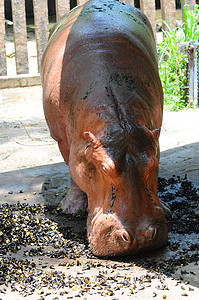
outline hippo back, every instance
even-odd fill
[[[152,28],[147,18],[141,11],[136,8],[118,1],[110,0],[90,0],[81,6],[77,6],[68,13],[63,16],[53,28],[50,34],[48,47],[56,40],[65,29],[73,24],[70,33],[72,38],[71,45],[72,48],[76,48],[86,43],[90,43],[101,40],[104,42],[116,38],[121,38],[131,43],[145,55],[153,65],[157,67],[157,62],[156,47]]]

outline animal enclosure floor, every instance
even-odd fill
[[[40,299],[74,299],[78,296],[82,299],[100,299],[106,297],[110,299],[185,299],[198,299],[199,289],[199,272],[198,257],[199,233],[196,224],[199,215],[198,202],[199,174],[199,111],[165,112],[160,142],[161,151],[160,168],[159,194],[162,199],[167,196],[172,209],[173,219],[169,221],[169,244],[165,248],[137,257],[133,257],[107,260],[94,258],[90,253],[85,240],[86,220],[86,215],[78,216],[64,216],[56,207],[66,192],[70,182],[68,168],[64,163],[56,144],[51,138],[44,118],[42,106],[42,93],[40,85],[35,87],[0,90],[0,188],[0,215],[0,219],[10,223],[12,230],[12,244],[6,232],[7,242],[2,240],[2,228],[0,228],[0,255],[0,298],[5,299],[17,298]],[[46,232],[46,242],[39,246],[30,241],[30,237],[35,234],[31,230],[29,218],[34,224],[37,235],[43,234],[39,231],[44,226],[51,228]],[[19,226],[19,231],[28,236],[25,244],[14,235],[17,226],[12,225],[18,217],[24,220],[23,228]],[[25,277],[30,275],[32,271],[32,285]],[[48,283],[52,279],[51,285],[45,283],[48,277]],[[12,216],[8,216],[9,211],[13,211]],[[58,286],[56,282],[62,282],[62,286]],[[8,287],[2,283],[8,281]],[[5,277],[1,275],[3,269]],[[13,278],[9,283],[9,276]],[[51,204],[50,208],[44,205]],[[21,282],[16,280],[21,277]],[[181,229],[184,223],[184,231]]]

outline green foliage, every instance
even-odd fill
[[[199,21],[199,8],[197,5],[196,8],[193,12],[187,7],[184,11],[184,26],[174,29],[173,30],[172,25],[165,24],[167,27],[167,31],[164,32],[164,37],[162,43],[158,46],[159,60],[159,66],[160,76],[163,84],[164,96],[165,108],[169,110],[179,110],[184,108],[188,105],[186,92],[187,90],[187,67],[188,59],[186,54],[179,53],[178,48],[179,43],[184,43],[189,41],[198,42],[199,40],[198,19]]]
[[[193,11],[188,7],[184,7],[184,27],[183,31],[184,37],[184,41],[188,41],[192,40],[194,42],[198,42],[199,36],[198,22],[199,18],[199,6],[197,5],[195,10]]]
[[[185,95],[186,87],[186,63],[187,63],[185,55],[178,53],[177,43],[174,35],[175,31],[165,33],[165,37],[163,43],[159,45],[160,53],[159,70],[163,86],[165,107],[170,110],[176,110],[183,109],[186,105],[186,93]]]

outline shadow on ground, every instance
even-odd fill
[[[169,240],[168,244],[165,248],[137,256],[129,257],[124,259],[118,258],[118,261],[135,263],[148,269],[152,268],[169,276],[173,276],[188,281],[193,285],[199,287],[199,267],[198,265],[199,257],[199,195],[198,190],[199,180],[199,143],[196,143],[161,152],[160,171],[161,176],[158,181],[158,192],[160,199],[170,205],[172,213],[172,217],[168,219],[169,236]],[[64,233],[67,238],[72,236],[77,241],[82,238],[87,245],[85,228],[86,224],[86,214],[81,216],[79,219],[69,217],[62,214],[60,218],[56,214],[56,219],[59,225],[60,230]],[[68,183],[61,181],[58,174],[55,176],[56,182],[52,181],[53,176],[46,179],[42,188],[44,197],[47,203],[51,206],[57,206],[61,200],[67,194]],[[48,216],[54,220],[53,214]],[[191,176],[192,181],[189,181]]]
[[[113,261],[127,263],[132,263],[150,270],[152,269],[168,276],[181,279],[195,286],[199,287],[199,267],[198,263],[199,259],[199,245],[198,241],[199,227],[199,209],[198,205],[199,197],[198,191],[192,182],[188,180],[186,176],[183,178],[173,176],[171,179],[159,178],[158,181],[158,192],[160,199],[169,204],[171,208],[172,216],[168,218],[169,240],[166,247],[146,253],[138,255],[130,256],[123,258],[115,258]],[[86,224],[87,214],[82,214],[64,215],[61,211],[57,211],[51,207],[51,208],[47,215],[49,219],[57,222],[59,229],[63,234],[65,238],[70,239],[77,242],[80,241],[86,246],[87,256],[89,258],[93,258],[93,256],[89,251],[86,236]],[[48,191],[46,188],[46,184],[44,184],[44,198],[46,198],[49,203]],[[65,197],[65,190],[58,189],[60,198]]]
[[[161,176],[158,181],[158,191],[160,199],[166,202],[171,206],[172,216],[168,219],[169,237],[169,241],[167,246],[161,249],[147,253],[129,257],[112,259],[113,263],[131,264],[133,266],[138,266],[171,277],[177,278],[186,284],[190,283],[192,286],[199,287],[199,268],[198,264],[199,258],[199,209],[198,204],[199,200],[198,189],[198,157],[197,152],[199,147],[199,143],[196,143],[165,151],[161,154],[160,171]],[[38,257],[38,263],[41,257],[49,256],[47,262],[43,263],[43,267],[50,262],[57,266],[60,260],[76,259],[76,263],[83,258],[88,260],[95,259],[99,266],[108,260],[98,259],[91,254],[87,241],[86,234],[86,222],[87,214],[66,215],[62,213],[58,206],[60,201],[65,195],[68,189],[70,182],[70,178],[67,166],[63,163],[54,164],[19,170],[0,174],[0,180],[1,184],[0,188],[1,204],[9,203],[9,205],[16,204],[11,208],[16,212],[18,202],[23,203],[25,208],[38,215],[43,213],[42,221],[45,226],[55,229],[43,232],[43,237],[49,239],[46,245],[41,245],[28,242],[28,246],[17,244],[20,249],[18,253],[15,247],[12,254],[18,258],[29,257]],[[26,215],[23,215],[25,227],[32,226]],[[5,256],[9,248],[2,250],[1,258]],[[46,208],[41,210],[40,205],[46,205]],[[10,209],[2,206],[3,211]],[[40,207],[32,209],[35,205]],[[27,229],[28,234],[32,229]],[[19,213],[24,210],[23,206]],[[33,224],[38,224],[35,220]],[[12,247],[17,246],[12,243]],[[189,176],[191,173],[191,182]],[[55,241],[52,236],[56,237]],[[40,230],[38,235],[41,235]]]
[[[189,180],[191,180],[198,188],[199,186],[199,142],[195,143],[189,144],[187,144],[180,147],[173,148],[160,153],[162,154],[160,156],[159,175],[160,177],[164,177],[168,178],[174,175],[179,176],[183,176],[187,174]]]

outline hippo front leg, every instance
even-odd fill
[[[69,190],[67,194],[63,200],[62,200],[60,205],[63,211],[65,212],[72,213],[76,213],[82,211],[86,211],[88,204],[87,196],[75,183],[71,177],[71,182]]]

